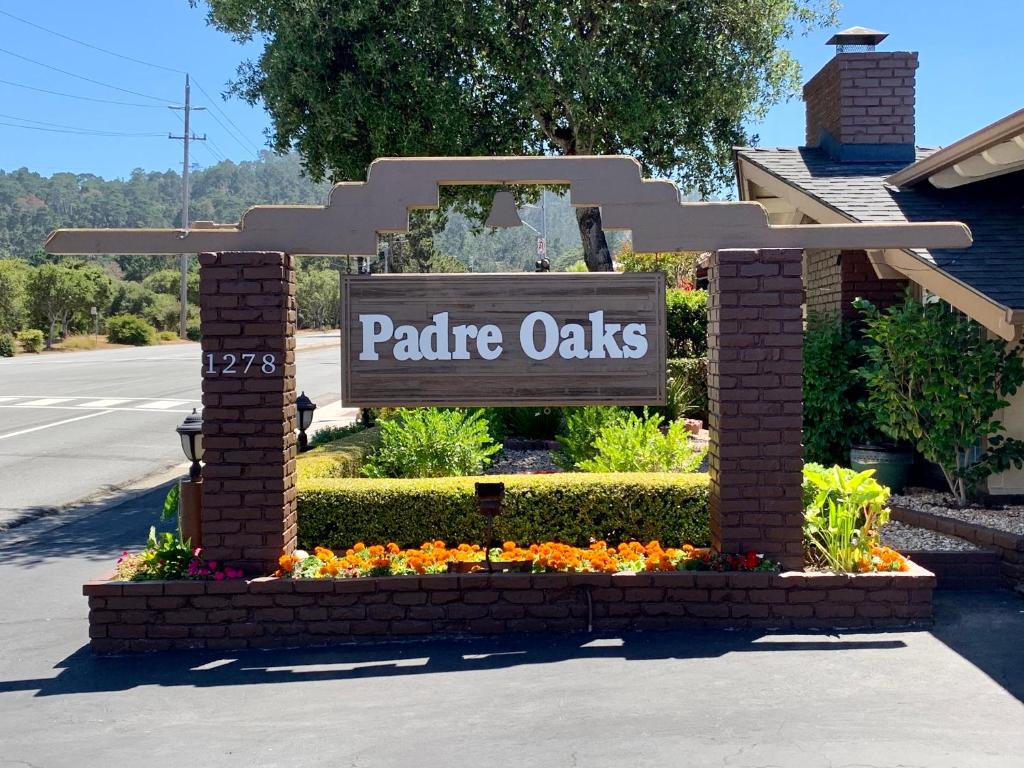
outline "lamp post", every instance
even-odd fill
[[[305,431],[311,426],[313,419],[313,414],[317,407],[303,391],[297,399],[296,404],[298,419],[299,430],[298,443],[298,452],[305,452],[308,448],[308,439]]]
[[[176,428],[176,432],[179,434],[183,450],[186,456],[192,463],[189,473],[190,480],[195,481],[200,479],[202,468],[200,463],[204,454],[202,427],[202,418],[194,408],[192,414],[188,415],[180,425]]]

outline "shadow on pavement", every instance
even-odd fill
[[[935,625],[930,632],[940,641],[983,672],[1020,701],[1024,703],[1024,602],[1019,595],[1003,590],[985,592],[935,592]]]
[[[36,691],[37,696],[120,691],[151,685],[208,687],[337,680],[480,671],[582,659],[645,660],[711,658],[738,652],[815,651],[839,651],[906,648],[902,639],[887,639],[884,632],[869,640],[841,641],[822,634],[809,634],[800,639],[760,632],[693,631],[602,635],[561,634],[490,638],[470,638],[309,649],[171,652],[114,657],[94,657],[86,645],[59,663],[56,677],[0,681],[0,694],[18,691]]]
[[[61,512],[38,518],[24,525],[0,531],[0,558],[5,564],[29,569],[45,565],[55,560],[78,556],[89,557],[109,557],[113,551],[127,549],[138,550],[144,545],[150,525],[169,530],[172,524],[159,522],[163,502],[172,482],[168,482],[141,494],[137,491],[123,491],[94,504],[81,505],[65,513],[73,519],[61,524]],[[44,532],[36,532],[38,526],[57,525]]]

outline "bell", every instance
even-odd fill
[[[510,191],[501,190],[495,193],[489,215],[485,223],[487,227],[502,228],[510,228],[522,226],[522,222],[517,212],[514,197]]]

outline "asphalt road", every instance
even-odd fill
[[[28,355],[0,360],[0,527],[106,493],[181,464],[185,460],[174,429],[194,407],[200,407],[201,365],[199,345],[193,343],[153,347]],[[322,407],[340,398],[340,360],[336,334],[298,336],[297,385]]]
[[[20,527],[0,550],[0,767],[233,765],[259,767],[323,764],[353,768],[508,766],[619,768],[623,766],[839,768],[1021,768],[1024,739],[1024,600],[1008,593],[939,593],[935,628],[909,632],[794,633],[738,631],[649,632],[620,635],[544,635],[472,640],[431,639],[427,641],[303,650],[174,653],[96,659],[87,647],[87,606],[80,584],[105,573],[123,547],[137,548],[157,515],[163,487],[127,503],[46,531],[46,519]]]

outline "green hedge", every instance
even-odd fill
[[[669,358],[694,358],[707,355],[707,292],[703,290],[692,290],[668,289],[666,292],[667,350]]]
[[[681,388],[677,398],[691,408],[685,413],[686,417],[707,421],[708,403],[707,370],[707,360],[704,356],[697,358],[684,358],[668,359],[667,364],[667,377],[670,382],[679,382]]]
[[[299,482],[316,479],[358,477],[368,454],[380,444],[379,428],[373,427],[314,448],[300,455],[297,460],[297,469]]]
[[[554,540],[585,547],[593,538],[611,542],[658,539],[667,546],[709,543],[708,482],[707,474],[637,473],[594,474],[566,473],[562,474],[487,476],[486,481],[503,481],[506,486],[505,508],[495,519],[495,538],[526,543]],[[482,478],[464,477],[425,479],[307,479],[300,480],[298,492],[298,531],[300,547],[307,549],[320,545],[343,549],[359,541],[370,543],[395,542],[404,547],[419,546],[423,541],[442,539],[448,543],[483,542],[487,523],[476,507],[473,482]]]

